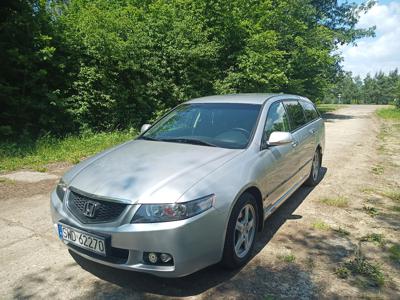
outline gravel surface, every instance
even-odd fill
[[[400,298],[399,266],[391,264],[386,255],[386,248],[367,243],[362,247],[369,261],[378,261],[387,279],[385,285],[380,288],[363,283],[363,278],[355,275],[343,280],[335,274],[335,270],[354,255],[354,251],[360,244],[361,237],[372,232],[383,234],[389,246],[399,242],[399,215],[393,216],[383,208],[391,203],[376,190],[384,187],[399,188],[397,158],[380,149],[377,135],[381,128],[373,113],[377,106],[360,106],[347,106],[326,116],[326,151],[323,159],[324,177],[320,184],[314,189],[302,187],[266,222],[264,231],[258,235],[254,258],[241,270],[229,271],[213,266],[182,279],[163,279],[143,274],[118,270],[99,265],[70,254],[54,233],[49,210],[49,194],[66,166],[56,167],[47,174],[15,173],[9,175],[11,180],[0,181],[0,264],[0,299],[41,298],[150,299],[187,297],[191,299],[223,298],[228,299],[264,299],[287,298],[297,299],[351,297]],[[344,197],[349,201],[345,208],[325,205],[320,199]],[[366,204],[379,208],[380,214],[372,218],[364,209]],[[385,140],[384,148],[390,143],[400,148],[397,138]],[[374,166],[384,166],[384,175],[371,171]]]

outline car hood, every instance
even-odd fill
[[[230,149],[178,143],[138,140],[134,140],[123,145],[107,151],[76,166],[65,176],[67,184],[74,189],[97,196],[132,203],[169,203],[178,201],[182,194],[204,177],[243,151]]]

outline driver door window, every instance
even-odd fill
[[[282,103],[280,102],[274,102],[270,107],[268,112],[266,121],[263,134],[263,142],[269,141],[268,140],[272,132],[277,131],[289,132],[290,131],[289,126],[289,122],[286,111]]]
[[[285,194],[288,189],[294,184],[293,181],[292,176],[297,168],[295,151],[291,144],[286,144],[275,147],[264,147],[272,132],[276,131],[289,132],[290,130],[288,115],[284,106],[280,100],[271,104],[269,108],[265,122],[263,134],[262,147],[260,153],[260,158],[259,165],[261,170],[263,170],[262,187],[262,192],[268,195],[268,198],[265,203],[267,207],[272,205]]]

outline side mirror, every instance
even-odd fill
[[[140,132],[141,133],[143,133],[151,127],[151,124],[145,124],[143,125],[142,126]]]
[[[292,133],[286,132],[275,131],[273,132],[272,132],[267,143],[268,146],[277,146],[291,143],[293,142],[293,138],[291,134]]]

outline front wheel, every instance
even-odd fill
[[[313,158],[312,165],[309,177],[308,178],[305,183],[308,186],[316,186],[318,183],[320,178],[321,164],[321,154],[319,149],[317,149],[315,153]]]
[[[256,233],[258,226],[258,209],[255,197],[249,193],[244,193],[238,200],[233,209],[230,218],[226,234],[222,264],[226,267],[231,269],[243,266],[251,257],[254,246]]]

